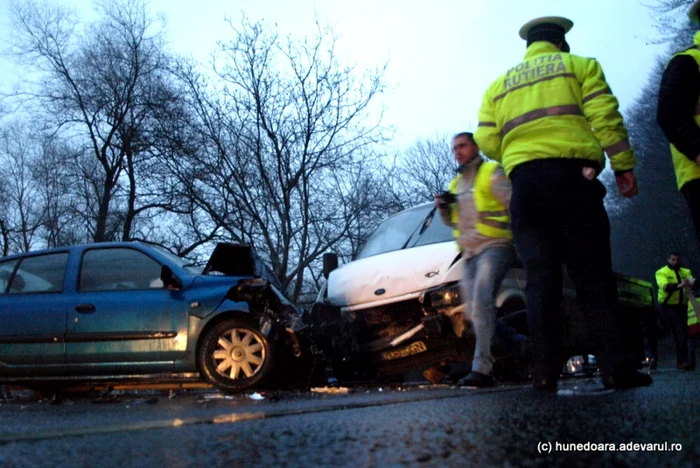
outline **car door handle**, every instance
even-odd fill
[[[93,313],[97,310],[93,304],[80,304],[75,306],[75,311],[79,313],[85,314],[89,313]]]

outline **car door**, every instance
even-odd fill
[[[81,257],[78,285],[67,311],[66,358],[67,363],[123,363],[125,368],[131,363],[179,360],[183,357],[187,346],[188,309],[185,302],[184,292],[164,288],[160,276],[162,265],[152,257],[141,251],[130,247],[106,247],[86,249]]]
[[[0,362],[13,366],[28,366],[63,363],[65,351],[64,337],[66,329],[66,304],[63,292],[66,267],[69,257],[68,251],[8,260],[0,264]],[[6,371],[12,374],[12,368]]]

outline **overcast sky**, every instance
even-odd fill
[[[314,34],[314,18],[334,29],[347,62],[355,63],[360,67],[374,67],[388,61],[386,81],[394,91],[384,98],[386,109],[384,124],[396,128],[396,149],[404,149],[417,139],[475,129],[481,97],[491,82],[523,57],[526,45],[517,34],[522,24],[535,17],[555,15],[569,17],[575,24],[567,38],[573,53],[598,58],[614,93],[618,96],[623,110],[632,103],[646,79],[655,57],[664,53],[665,46],[651,44],[659,36],[653,27],[651,11],[638,0],[528,0],[402,0],[151,0],[151,11],[164,13],[168,20],[168,36],[174,51],[207,62],[217,40],[231,39],[231,29],[223,20],[229,15],[237,24],[244,13],[251,21],[263,20],[270,25],[276,25],[281,33],[301,36]],[[0,0],[0,39],[8,39],[7,7],[10,0]],[[0,70],[0,86],[5,87],[17,77],[4,65]],[[62,0],[89,13],[91,9],[91,0]],[[641,0],[648,5],[656,0]]]

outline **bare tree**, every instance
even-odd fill
[[[28,132],[24,131],[19,122],[13,122],[5,125],[0,134],[0,183],[2,190],[0,201],[4,206],[4,215],[0,227],[4,240],[4,254],[14,251],[23,252],[32,248],[38,231],[43,223],[43,212],[39,196],[40,189],[31,174],[30,168],[37,159],[37,142]]]
[[[268,257],[294,301],[301,296],[305,285],[305,272],[320,255],[343,239],[362,216],[371,202],[372,191],[356,191],[371,172],[377,156],[372,153],[372,146],[384,140],[379,114],[371,114],[375,99],[383,90],[381,69],[360,76],[353,68],[341,65],[335,51],[336,41],[330,30],[319,26],[315,37],[300,40],[283,38],[260,23],[253,24],[244,19],[239,27],[232,25],[233,39],[222,43],[213,65],[215,77],[208,80],[191,66],[182,65],[179,76],[190,89],[188,103],[197,120],[197,148],[174,168],[182,186],[209,217],[212,225],[220,226],[229,239],[250,243]]]
[[[78,197],[79,193],[78,188],[83,180],[82,173],[75,170],[81,167],[79,160],[81,154],[54,135],[43,135],[38,131],[33,131],[39,147],[37,157],[33,162],[30,168],[32,178],[36,183],[40,200],[43,220],[41,234],[44,246],[53,247],[68,245],[84,242],[87,237],[87,229],[81,225],[85,218],[82,209],[83,205]]]
[[[165,53],[160,24],[150,16],[144,0],[125,0],[96,2],[99,20],[90,24],[80,23],[73,11],[53,4],[40,4],[30,0],[13,2],[10,9],[13,29],[14,55],[37,77],[37,83],[26,83],[20,96],[26,104],[36,106],[31,110],[42,115],[47,126],[80,149],[84,156],[77,159],[83,174],[82,187],[84,221],[90,240],[98,241],[133,238],[137,218],[152,210],[168,210],[170,200],[160,198],[161,191],[147,184],[151,173],[154,141],[153,131],[159,127],[156,121],[167,117],[168,111],[177,101],[169,82],[169,58]]]
[[[394,196],[397,203],[402,210],[420,203],[433,200],[433,195],[446,189],[454,174],[455,163],[451,148],[451,135],[445,134],[418,140],[404,152],[398,155],[390,172],[390,178]]]

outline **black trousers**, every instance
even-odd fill
[[[687,305],[680,304],[676,305],[662,304],[659,306],[662,319],[673,336],[676,347],[676,364],[680,365],[688,362],[688,337],[687,314]]]
[[[642,311],[641,321],[641,325],[643,333],[645,356],[658,362],[658,336],[659,332],[657,324],[657,320],[659,313],[655,309],[649,308]]]
[[[620,375],[635,369],[621,325],[621,319],[616,308],[617,300],[616,282],[612,273],[610,243],[610,225],[603,203],[606,190],[598,180],[588,180],[582,176],[583,163],[579,160],[551,159],[533,161],[519,165],[510,173],[513,189],[510,211],[515,244],[525,268],[527,279],[526,288],[528,323],[533,354],[533,379],[558,377],[566,357],[562,353],[562,324],[560,314],[562,295],[562,263],[567,266],[569,275],[575,285],[578,303],[588,325],[588,333],[603,377]]]

